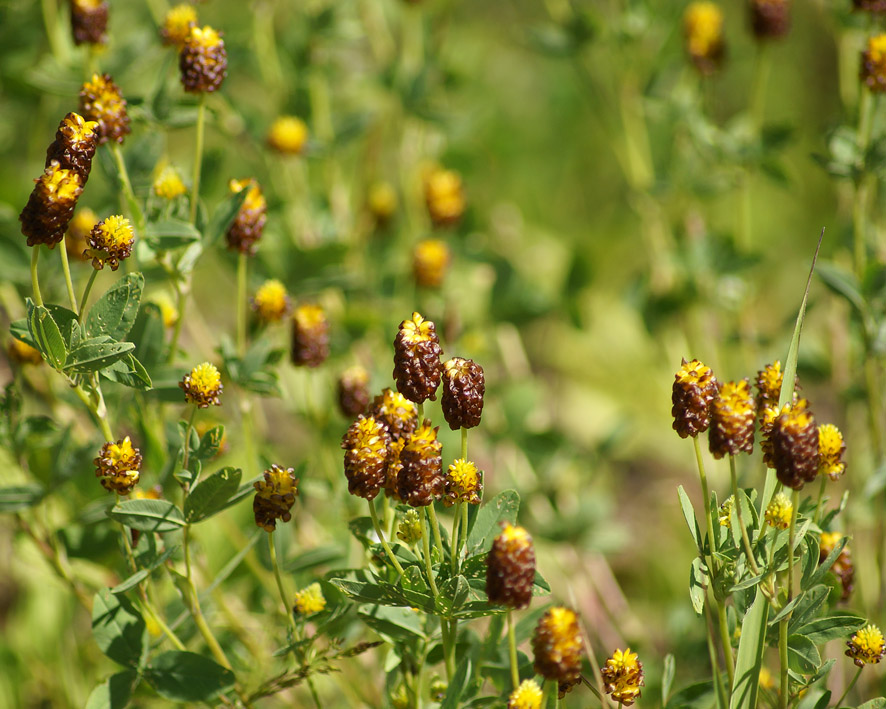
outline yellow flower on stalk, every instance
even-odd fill
[[[281,116],[274,121],[269,130],[267,138],[268,145],[277,152],[288,155],[297,155],[303,153],[308,137],[308,130],[306,124],[299,118],[295,116]]]
[[[260,286],[252,300],[252,308],[263,322],[276,322],[281,320],[290,309],[291,303],[283,283],[275,279],[269,279]]]
[[[697,359],[687,361],[683,358],[679,371],[675,375],[675,380],[672,386],[672,405],[673,427],[681,438],[695,437],[709,428],[711,420],[711,405],[718,392],[718,384],[712,370]]]
[[[193,26],[185,39],[179,55],[179,64],[182,86],[187,93],[209,93],[217,91],[221,86],[227,74],[227,56],[224,42],[219,32],[208,26],[201,28]]]
[[[883,93],[886,89],[886,32],[869,38],[866,49],[862,53],[861,57],[860,78],[872,93]]]
[[[845,654],[852,659],[858,667],[862,667],[866,664],[878,664],[886,652],[886,645],[883,634],[876,625],[869,624],[855,633],[847,643],[848,648]]]
[[[131,255],[135,237],[134,231],[130,221],[121,215],[113,215],[97,223],[89,235],[88,241],[90,248],[87,255],[91,257],[93,267],[97,270],[101,270],[106,263],[116,272],[120,262]]]
[[[563,607],[553,607],[548,610],[538,622],[532,640],[535,671],[547,680],[557,680],[561,690],[570,688],[580,680],[582,648],[581,633],[577,614],[573,610]]]
[[[187,190],[180,173],[178,169],[164,161],[159,165],[154,178],[152,186],[153,191],[157,196],[170,201],[182,195],[186,194]]]
[[[99,146],[111,140],[121,144],[126,136],[130,131],[130,121],[127,110],[127,102],[123,97],[120,89],[109,74],[100,75],[96,73],[90,79],[82,85],[80,93],[80,106],[82,115],[88,120],[98,122],[100,127],[98,140]]]
[[[542,700],[543,692],[537,683],[534,680],[528,679],[522,682],[509,696],[508,705],[508,709],[540,709]]]
[[[315,582],[304,588],[296,592],[295,596],[294,609],[299,615],[305,616],[320,612],[325,609],[327,602],[323,595],[321,587],[319,583]]]
[[[26,205],[19,216],[22,234],[26,236],[28,246],[43,244],[52,247],[62,240],[72,217],[77,201],[83,190],[82,177],[74,170],[61,168],[58,161],[52,160],[35,183],[36,183]]]
[[[838,480],[845,472],[846,465],[841,461],[846,448],[842,433],[834,424],[823,424],[818,427],[819,437],[819,474],[826,475],[833,481]]]
[[[477,468],[475,463],[462,459],[457,459],[449,466],[445,480],[445,495],[443,499],[444,505],[450,506],[459,501],[463,501],[476,505],[480,503],[480,494],[482,490],[482,474]]]
[[[775,682],[771,672],[765,667],[761,667],[758,683],[761,688],[770,690],[775,688]]]
[[[446,226],[457,222],[464,213],[466,203],[461,176],[456,171],[433,167],[425,177],[425,199],[429,214],[435,226]]]
[[[170,9],[167,13],[160,31],[164,45],[175,46],[178,50],[183,47],[191,29],[195,27],[198,19],[196,9],[190,4],[180,4]]]
[[[291,359],[295,366],[305,366],[313,368],[322,364],[329,355],[329,326],[324,309],[319,304],[305,303],[297,307],[292,317]]]
[[[765,512],[765,518],[766,522],[777,529],[783,530],[789,528],[793,513],[793,504],[790,498],[783,492],[778,492],[771,500],[767,506]]]
[[[719,459],[727,455],[735,456],[742,452],[751,453],[753,449],[755,416],[755,407],[748,380],[744,379],[738,382],[726,382],[721,386],[718,394],[711,403],[711,425],[709,429],[709,450],[714,457]]]
[[[211,405],[220,406],[219,396],[223,390],[220,372],[215,366],[208,362],[203,362],[192,369],[190,373],[186,374],[179,384],[185,394],[186,401],[194,404],[199,408],[207,408]]]
[[[644,683],[644,675],[642,665],[638,659],[638,655],[628,648],[623,652],[617,649],[612,657],[608,659],[605,666],[601,669],[606,693],[611,695],[613,700],[629,707],[641,694],[640,688]]]
[[[691,3],[684,13],[683,19],[684,33],[686,40],[686,50],[693,62],[701,73],[706,74],[713,72],[721,62],[724,52],[723,27],[723,12],[715,3],[704,0]]]
[[[444,241],[437,239],[427,239],[419,242],[413,250],[413,275],[418,286],[425,288],[439,288],[443,282],[449,265],[451,261],[451,251]]]

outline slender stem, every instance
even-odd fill
[[[845,699],[848,694],[855,685],[861,674],[863,668],[859,667],[856,672],[849,684],[846,687],[843,693],[834,705],[835,709],[839,709],[842,703]]]
[[[442,537],[441,539],[440,526],[436,514],[433,502],[426,507],[429,518],[433,526],[433,531],[435,544],[442,557],[443,552]]]
[[[728,700],[726,694],[726,689],[723,685],[721,670],[713,636],[713,620],[710,615],[710,603],[706,603],[704,609],[707,631],[706,636],[710,662],[717,692],[719,702],[718,709],[725,709],[728,705]]]
[[[417,411],[418,425],[421,426],[424,421],[424,403],[417,403]]]
[[[742,508],[737,481],[736,464],[734,455],[729,455],[732,488],[736,512],[740,528],[745,554],[752,572],[756,577],[760,572],[757,565],[743,519]]]
[[[176,308],[178,315],[175,324],[171,341],[167,361],[168,365],[173,363],[178,349],[178,344],[180,337],[184,320],[184,311],[187,297],[188,287],[183,283],[177,281],[175,286],[177,295]]]
[[[186,647],[170,627],[165,622],[155,607],[146,598],[142,598],[140,604],[142,608],[160,628],[176,649],[180,651],[185,651]]]
[[[461,431],[461,458],[467,462],[468,442],[468,429],[462,426]]]
[[[59,64],[63,64],[62,47],[58,34],[59,27],[58,16],[58,9],[56,0],[41,0],[42,13],[48,39],[53,56]]]
[[[735,662],[731,639],[728,627],[728,619],[725,604],[722,600],[716,598],[716,594],[714,594],[717,605],[718,615],[718,625],[720,633],[720,637],[724,652],[724,659],[727,672],[728,684],[731,690],[734,684]]]
[[[192,224],[196,224],[197,208],[199,197],[204,138],[205,111],[206,97],[206,93],[200,95],[196,128],[196,135],[195,152],[193,170],[193,184],[191,194],[191,198],[189,220]]]
[[[826,474],[821,474],[821,480],[819,489],[813,523],[818,523],[820,518],[823,499],[826,490],[827,478]]]
[[[74,386],[75,393],[87,407],[97,420],[99,428],[106,441],[110,442],[115,440],[111,431],[106,412],[100,404],[96,401],[83,389],[81,385]]]
[[[190,612],[198,629],[216,661],[228,669],[232,667],[223,650],[211,630],[203,615],[199,600],[199,596],[192,576],[189,537],[190,524],[183,527],[183,547],[188,585],[188,603]]]
[[[294,641],[297,639],[298,631],[292,610],[289,605],[283,584],[277,558],[274,533],[273,531],[268,534],[268,543],[271,562],[274,572],[278,590],[283,604],[285,614],[288,620]]]
[[[788,628],[792,613],[790,612],[780,621],[779,630],[780,680],[779,709],[786,709],[788,705],[788,691],[789,687],[788,666]],[[790,603],[793,597],[794,581],[794,555],[793,551],[796,531],[796,526],[799,504],[799,491],[795,490],[792,495],[793,509],[789,531],[788,550],[788,568],[786,604]]]
[[[108,143],[117,168],[120,180],[129,210],[132,214],[138,236],[143,236],[146,223],[144,215],[135,196],[128,173],[127,167],[120,148],[120,144],[113,141]]]
[[[62,263],[62,267],[71,308],[76,315],[79,312],[72,281],[66,245],[64,241],[60,245],[59,251]]]
[[[459,534],[459,529],[461,517],[461,510],[464,503],[461,499],[456,504],[455,512],[453,522],[451,540],[451,569],[453,576],[456,574],[458,566]]]
[[[182,469],[184,470],[188,470],[190,447],[190,438],[198,408],[195,403],[191,408],[191,412],[189,416],[184,438]],[[188,488],[192,487],[196,482],[196,478],[189,483]]]
[[[239,252],[238,257],[237,282],[237,301],[236,305],[237,321],[237,348],[240,356],[244,357],[246,353],[247,290],[247,268],[248,264],[246,252]]]
[[[43,301],[39,286],[38,273],[38,264],[41,245],[37,244],[32,248],[31,265],[30,269],[34,301],[37,306],[43,306]]]
[[[426,571],[430,587],[435,601],[439,596],[439,592],[437,588],[435,578],[432,570],[430,544],[429,538],[430,534],[428,527],[428,522],[430,518],[430,513],[426,511],[431,505],[425,507],[426,515],[419,515],[422,521],[422,536],[424,559]]]
[[[515,630],[513,616],[513,610],[509,609],[507,613],[508,637],[511,676],[513,688],[517,689],[520,683]]]
[[[399,576],[402,576],[404,572],[402,567],[387,542],[383,531],[381,528],[376,510],[372,500],[367,500],[373,524],[377,535],[387,556],[397,571]]]
[[[92,288],[96,279],[98,273],[97,269],[93,268],[89,278],[84,288],[80,302],[78,313],[78,319],[82,322],[83,315],[86,311],[86,305]]]

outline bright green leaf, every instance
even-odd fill
[[[120,280],[101,296],[89,310],[86,319],[86,329],[91,337],[106,335],[116,341],[122,340],[128,335],[136,319],[141,299],[145,281],[141,273],[130,273]]]
[[[145,638],[145,623],[140,614],[125,596],[117,596],[112,594],[109,589],[103,589],[95,595],[93,603],[92,622],[93,636],[100,650],[110,658],[120,664],[136,667],[140,659]]]
[[[121,502],[113,507],[108,514],[115,520],[128,527],[144,532],[165,532],[174,531],[186,525],[180,509],[174,503],[164,500],[136,499]]]
[[[239,468],[225,467],[205,479],[192,489],[185,502],[185,518],[187,522],[194,523],[205,519],[225,509],[230,499],[238,490],[240,483],[242,472]]]

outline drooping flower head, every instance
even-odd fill
[[[138,449],[133,446],[128,436],[115,442],[106,442],[93,462],[96,467],[96,475],[105,489],[123,495],[129,494],[138,482],[142,457]]]
[[[256,312],[260,320],[267,323],[276,322],[282,320],[291,308],[291,301],[283,283],[276,279],[269,279],[260,286],[251,302],[252,309]]]
[[[297,591],[295,595],[294,610],[298,615],[305,616],[321,612],[325,609],[327,602],[322,592],[321,586],[317,581],[304,588]]]
[[[842,434],[834,424],[823,424],[818,427],[819,437],[819,473],[827,476],[833,481],[838,480],[845,472],[846,466],[842,459],[846,449]]]
[[[109,141],[122,143],[126,135],[130,133],[130,121],[127,111],[127,102],[122,96],[121,90],[114,82],[110,75],[93,74],[90,80],[82,85],[80,93],[80,112],[86,120],[98,122],[99,126],[98,144],[102,145]]]
[[[408,438],[418,425],[417,410],[416,405],[402,394],[387,388],[373,399],[370,409],[371,415],[384,423],[394,441],[404,438]]]
[[[696,68],[703,74],[710,74],[718,68],[725,52],[725,45],[723,37],[723,14],[719,6],[706,0],[700,0],[689,5],[684,12],[683,21],[686,51]]]
[[[451,430],[476,427],[480,422],[483,408],[485,391],[485,376],[482,367],[472,360],[456,357],[444,362],[442,376],[442,394],[441,405],[445,419]]]
[[[203,362],[192,369],[190,373],[186,374],[179,384],[185,394],[186,401],[195,405],[199,408],[207,408],[211,405],[220,406],[219,397],[223,390],[220,372],[215,366],[208,362]]]
[[[217,91],[221,86],[227,74],[227,56],[224,42],[220,33],[208,26],[201,28],[194,26],[190,30],[180,51],[179,62],[181,81],[185,91],[189,93],[209,93]]]
[[[718,396],[711,402],[711,425],[709,429],[709,449],[714,458],[719,459],[727,455],[737,455],[742,452],[752,453],[753,449],[755,417],[755,407],[748,380],[744,379],[738,382],[726,382],[719,389]]]
[[[103,0],[71,0],[71,18],[73,39],[76,45],[89,44],[105,44],[108,19],[108,3]]]
[[[337,383],[337,394],[339,409],[345,417],[352,418],[366,411],[369,405],[369,373],[360,365],[347,368],[340,376]]]
[[[295,116],[281,116],[272,123],[267,136],[267,142],[270,147],[277,152],[286,155],[298,155],[303,152],[308,138],[308,130],[306,124],[299,118]]]
[[[418,312],[414,312],[411,319],[404,320],[400,325],[394,344],[395,351],[393,377],[396,381],[398,391],[415,403],[422,403],[428,399],[436,400],[436,391],[442,376],[442,365],[439,358],[442,353],[434,322],[423,318]]]
[[[179,4],[169,10],[166,15],[160,32],[164,46],[173,46],[180,50],[184,46],[185,42],[191,31],[197,25],[197,11],[191,4]]]
[[[682,438],[693,437],[707,430],[710,424],[710,412],[711,404],[718,392],[717,381],[711,369],[695,358],[689,362],[683,359],[681,367],[676,374],[672,390],[672,415],[674,419],[673,428]]]
[[[418,242],[413,251],[413,274],[417,285],[424,288],[439,288],[443,282],[451,260],[451,253],[449,247],[444,241],[437,239],[428,239]]]
[[[522,609],[528,607],[531,601],[536,565],[536,560],[532,538],[524,528],[516,525],[505,524],[501,533],[495,539],[487,557],[486,592],[490,603],[501,605],[516,609]]]
[[[573,610],[563,607],[553,607],[546,612],[537,624],[532,640],[534,656],[534,667],[537,673],[546,679],[569,684],[570,686],[580,680],[582,648],[581,633],[577,614]]]
[[[250,255],[254,255],[257,249],[257,244],[262,236],[267,217],[267,204],[257,180],[251,178],[242,180],[230,180],[229,185],[230,193],[239,193],[248,188],[246,197],[226,234],[226,240],[228,249]]]
[[[626,706],[632,705],[641,694],[640,688],[644,683],[644,675],[642,664],[638,659],[638,655],[627,648],[623,653],[619,648],[601,669],[605,692],[611,695],[612,699]]]
[[[300,304],[296,309],[292,318],[292,339],[291,358],[294,366],[318,367],[329,357],[329,325],[324,310],[319,304]]]
[[[787,404],[775,420],[770,435],[773,463],[779,481],[787,487],[797,490],[801,489],[805,483],[813,481],[818,474],[819,460],[819,451],[818,430],[806,399],[800,399],[793,404]]]
[[[19,216],[22,232],[27,238],[28,247],[44,243],[51,248],[62,240],[72,217],[77,201],[83,190],[82,180],[76,171],[61,168],[56,160],[51,162],[38,179],[26,205]]]
[[[783,492],[778,492],[772,498],[766,508],[765,513],[765,520],[769,525],[782,530],[787,529],[790,525],[793,513],[793,504],[790,498]]]
[[[455,171],[435,167],[430,170],[425,178],[425,199],[429,214],[435,227],[447,226],[458,222],[465,210],[466,201],[461,176]]]
[[[286,524],[291,518],[291,509],[298,494],[297,484],[299,480],[295,477],[293,468],[287,468],[274,464],[270,468],[264,471],[263,479],[253,483],[256,492],[253,503],[254,520],[257,526],[268,532],[274,532],[277,519]]]
[[[350,494],[369,500],[373,500],[385,483],[390,437],[384,425],[371,416],[360,415],[344,435],[341,446],[345,451],[344,468]]]
[[[112,215],[96,224],[90,233],[88,240],[89,248],[86,253],[92,260],[93,267],[97,270],[101,270],[107,263],[113,271],[117,271],[120,262],[131,255],[135,237],[131,222],[121,215]]]
[[[84,187],[89,176],[93,159],[98,142],[99,132],[99,124],[95,121],[87,121],[77,113],[71,112],[60,122],[54,142],[48,147],[45,167],[49,167],[53,161],[57,162],[60,168],[72,170],[77,173]]]
[[[852,659],[858,667],[863,667],[867,664],[878,664],[886,653],[886,645],[883,634],[876,625],[869,624],[855,633],[847,643],[848,648],[845,654]]]
[[[521,682],[519,686],[509,695],[508,705],[508,709],[541,709],[541,705],[543,693],[536,681],[528,679]]]

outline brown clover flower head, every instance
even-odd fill
[[[434,323],[423,318],[418,312],[414,312],[411,319],[404,320],[400,325],[394,344],[395,355],[393,375],[399,392],[414,403],[422,403],[428,399],[436,400],[436,391],[442,376],[442,366],[440,362],[441,348]]]
[[[451,430],[476,427],[480,423],[485,393],[485,378],[483,368],[470,359],[456,357],[444,362],[442,376],[442,398],[441,403],[444,417]]]
[[[641,694],[640,688],[644,683],[644,675],[642,664],[638,659],[638,655],[628,648],[623,652],[618,648],[611,658],[607,659],[606,664],[601,670],[606,693],[611,695],[612,699],[626,706],[632,705]]]
[[[723,34],[723,14],[718,5],[707,0],[699,0],[688,5],[683,16],[683,24],[686,50],[691,60],[701,74],[712,74],[721,65],[725,50],[725,44]]]
[[[868,624],[860,630],[855,633],[847,643],[848,648],[845,653],[858,667],[862,667],[866,664],[878,664],[886,653],[886,642],[882,633],[878,627],[872,624]]]
[[[886,0],[853,0],[853,9],[857,11],[868,12],[872,14],[882,14],[886,13]]]
[[[535,671],[547,680],[572,683],[580,677],[582,649],[581,633],[577,614],[573,610],[563,607],[552,607],[544,614],[537,624],[532,640]]]
[[[445,488],[442,472],[442,445],[437,439],[438,428],[432,428],[429,420],[425,420],[415,431],[408,440],[399,456],[401,467],[397,479],[397,493],[404,502],[413,507],[427,506],[442,498]]]
[[[385,424],[393,440],[398,440],[409,437],[418,425],[417,410],[416,405],[402,394],[387,388],[373,399],[370,409],[370,414]]]
[[[298,155],[302,153],[307,143],[308,135],[308,128],[304,121],[295,116],[281,116],[273,122],[268,132],[267,141],[268,145],[277,152],[286,155]]]
[[[536,681],[528,679],[521,682],[519,686],[509,695],[507,709],[541,709],[541,705],[543,693]]]
[[[337,394],[339,409],[346,418],[352,418],[365,412],[369,405],[369,373],[360,365],[347,368],[340,376],[337,383]]]
[[[292,318],[292,347],[291,351],[292,361],[295,366],[305,366],[313,368],[322,364],[329,357],[329,325],[322,307],[317,304],[302,304],[296,308]]]
[[[790,29],[791,19],[790,15],[791,5],[791,0],[750,0],[749,6],[750,14],[750,22],[753,34],[758,40],[777,39],[786,35]]]
[[[672,415],[674,419],[673,427],[681,438],[694,437],[707,430],[710,424],[710,414],[711,404],[718,393],[717,381],[711,369],[695,358],[689,362],[683,359],[680,370],[676,373],[672,391]]]
[[[466,201],[461,176],[455,171],[435,167],[430,170],[426,176],[424,185],[426,205],[432,221],[435,227],[443,227],[457,223],[465,212]]]
[[[105,489],[123,495],[129,494],[138,482],[142,457],[138,449],[133,446],[128,436],[115,442],[106,442],[93,462],[96,467],[96,475]]]
[[[782,530],[787,529],[790,525],[793,513],[793,504],[790,498],[783,492],[778,492],[772,498],[766,508],[765,513],[765,520],[769,525]]]
[[[215,366],[208,362],[203,362],[192,369],[190,373],[185,375],[179,385],[184,392],[186,401],[195,405],[199,408],[207,408],[211,405],[220,406],[220,395],[223,390],[220,372]]]
[[[194,26],[186,38],[180,51],[179,62],[181,81],[185,91],[189,93],[209,93],[217,91],[221,86],[227,74],[227,56],[224,42],[220,33],[208,26],[201,28]]]
[[[65,239],[65,246],[69,257],[82,261],[89,260],[84,253],[88,246],[88,238],[92,230],[99,221],[98,215],[92,210],[88,208],[83,208],[76,211],[68,226]]]
[[[345,451],[344,468],[350,494],[369,500],[373,500],[385,484],[390,437],[384,425],[373,417],[360,415],[349,428],[343,438],[341,446]]]
[[[536,560],[532,538],[524,528],[505,523],[502,532],[495,538],[487,557],[486,592],[489,602],[515,609],[524,609],[530,605],[536,568]]]
[[[846,466],[842,459],[846,449],[845,443],[841,432],[834,424],[823,424],[818,427],[819,437],[819,474],[826,475],[833,481],[838,480],[845,472]]]
[[[7,347],[7,356],[10,361],[22,365],[36,365],[43,362],[43,358],[40,352],[30,345],[13,337],[11,338]]]
[[[842,588],[841,601],[848,600],[854,587],[854,563],[852,559],[850,547],[847,543],[839,554],[831,569],[840,581]],[[820,537],[820,559],[819,563],[823,563],[827,557],[845,536],[842,532],[823,532]]]
[[[777,405],[767,405],[761,412],[759,421],[760,437],[760,447],[763,454],[764,463],[770,468],[774,468],[773,446],[771,438],[771,433],[776,419],[780,412]]]
[[[386,496],[402,502],[402,500],[399,495],[398,483],[399,473],[403,466],[400,457],[408,441],[407,436],[396,440],[392,440],[388,447],[386,479],[384,485]]]
[[[113,215],[97,223],[92,230],[88,238],[89,249],[84,254],[92,258],[93,267],[97,270],[102,270],[107,263],[113,271],[117,270],[120,262],[131,255],[135,237],[131,222],[121,215]]]
[[[295,593],[294,611],[300,615],[305,616],[314,614],[322,611],[326,608],[327,602],[322,592],[322,588],[318,582],[315,582]]]
[[[51,248],[62,240],[73,215],[76,203],[83,190],[82,180],[76,171],[60,168],[58,161],[52,161],[38,179],[26,205],[19,216],[22,232],[27,238],[28,247],[43,243]]]
[[[45,167],[49,167],[53,161],[57,162],[60,168],[72,170],[78,174],[84,187],[91,171],[91,166],[97,145],[99,125],[96,121],[87,121],[77,113],[69,112],[59,125],[54,142],[48,147]]]
[[[393,186],[388,182],[381,181],[373,184],[370,188],[367,197],[367,204],[369,211],[375,219],[377,225],[382,225],[388,222],[396,212],[398,207],[398,198],[397,193]]]
[[[483,473],[477,469],[476,463],[462,459],[457,459],[449,466],[445,480],[445,495],[443,499],[444,505],[451,506],[460,501],[466,502],[470,504],[478,505],[481,500],[480,496],[483,488]]]
[[[241,252],[251,256],[256,253],[258,242],[262,236],[267,217],[267,203],[259,185],[256,180],[250,178],[242,180],[230,180],[229,187],[231,193],[238,193],[248,188],[246,197],[226,234],[226,240],[228,249]]]
[[[285,524],[291,520],[291,509],[298,494],[297,484],[299,480],[295,477],[293,468],[287,468],[274,464],[270,468],[264,471],[263,479],[253,483],[256,491],[253,503],[254,516],[256,525],[268,532],[274,532],[278,518]]]
[[[166,15],[160,31],[161,37],[164,45],[173,46],[180,50],[184,46],[185,42],[191,31],[197,25],[197,11],[191,4],[179,4],[169,10]]]
[[[784,374],[782,370],[780,360],[774,362],[766,365],[763,370],[758,371],[755,380],[755,384],[757,392],[755,398],[758,415],[762,415],[763,410],[768,406],[778,406],[783,379]]]
[[[187,188],[183,181],[179,171],[176,167],[164,161],[157,168],[152,185],[152,189],[155,195],[165,200],[171,201],[182,195],[187,194]]]
[[[797,490],[801,489],[807,482],[812,482],[818,473],[819,461],[819,449],[818,430],[806,399],[800,399],[792,405],[786,405],[774,422],[769,436],[772,446],[772,457],[778,480],[787,487]]]
[[[122,143],[126,135],[130,133],[130,121],[127,111],[127,102],[122,96],[120,89],[113,81],[110,75],[93,74],[90,80],[83,84],[80,93],[80,112],[86,120],[99,122],[98,144],[102,145],[110,141]]]
[[[269,279],[262,284],[251,301],[251,306],[261,321],[268,323],[281,321],[291,308],[291,301],[283,283],[276,279]]]
[[[108,3],[103,0],[71,0],[71,18],[73,39],[76,45],[89,44],[105,44],[108,19]]]
[[[755,406],[748,379],[737,382],[726,382],[720,386],[718,395],[711,404],[711,424],[709,430],[709,448],[714,458],[719,459],[727,455],[737,455],[742,452],[752,453],[753,449],[755,418]]]
[[[451,260],[451,253],[449,247],[444,241],[437,239],[428,239],[418,242],[413,251],[413,274],[417,285],[424,288],[439,288],[443,282]]]

